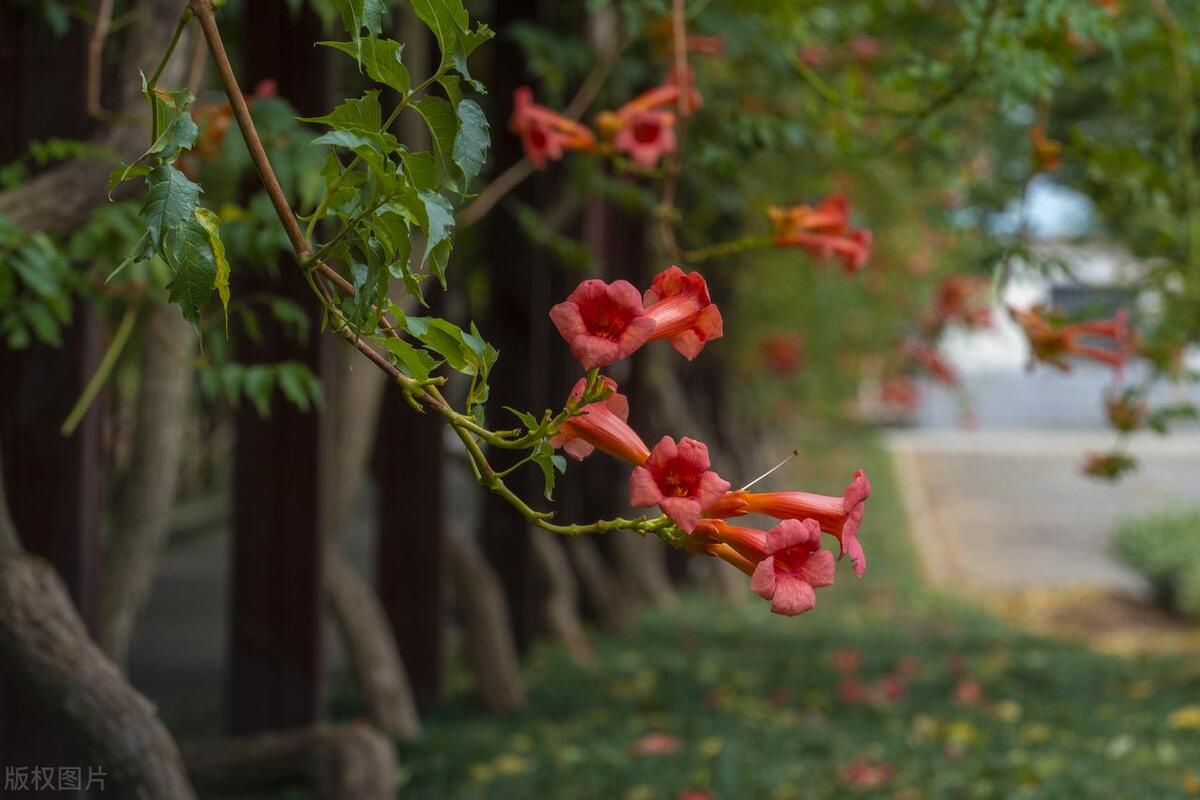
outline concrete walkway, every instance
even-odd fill
[[[1165,438],[1149,435],[1135,437],[1132,452],[1142,462],[1138,471],[1114,484],[1083,477],[1078,470],[1086,452],[1107,450],[1114,439],[1109,431],[1001,430],[970,432],[955,430],[918,430],[893,433],[889,440],[909,508],[911,525],[932,580],[986,591],[1084,585],[1142,591],[1141,580],[1110,556],[1110,541],[1120,520],[1141,513],[1200,503],[1200,433],[1179,433]]]

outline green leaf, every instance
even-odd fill
[[[520,411],[509,406],[502,407],[517,417],[528,431],[532,431],[536,430],[539,424],[537,418],[532,414]]]
[[[144,259],[150,254],[151,250],[148,230],[139,238],[133,249],[126,257],[108,276],[105,281],[106,286],[109,283],[128,266]]]
[[[479,105],[472,100],[464,99],[457,105],[458,131],[454,139],[453,152],[453,160],[462,171],[465,181],[470,181],[480,172],[485,162],[490,144],[490,131],[486,117]]]
[[[436,166],[432,153],[426,152],[409,152],[402,149],[399,154],[404,167],[404,171],[412,185],[419,191],[433,190],[437,187]]]
[[[331,130],[313,140],[312,145],[329,145],[357,151],[361,148],[369,148],[381,154],[391,153],[397,146],[397,141],[394,136],[388,133],[346,130]]]
[[[375,81],[391,87],[403,95],[407,95],[411,87],[411,80],[409,72],[401,60],[404,44],[388,39],[361,39],[351,42],[341,42],[325,41],[317,43],[335,49],[354,57],[365,68],[369,77]]]
[[[430,374],[441,362],[435,359],[427,351],[415,347],[406,341],[392,337],[383,339],[384,346],[396,356],[398,367],[408,376],[418,380],[425,380],[429,378]]]
[[[360,99],[351,99],[339,105],[330,113],[321,117],[300,118],[301,122],[326,125],[337,130],[353,131],[368,135],[375,134],[382,134],[382,115],[379,100],[379,90],[368,90]]]
[[[270,400],[274,381],[274,374],[270,365],[250,365],[246,370],[243,377],[243,387],[246,395],[255,407],[260,417],[266,418],[270,416],[271,406]]]
[[[457,176],[458,171],[453,158],[458,121],[454,110],[445,98],[429,95],[412,102],[410,106],[424,119],[430,131],[435,159],[444,174],[453,179]]]
[[[278,385],[285,397],[295,406],[305,412],[309,411],[314,403],[320,403],[321,397],[319,384],[308,367],[300,362],[288,361],[277,365],[276,372],[276,377]]]
[[[191,181],[181,172],[170,165],[162,165],[149,172],[147,180],[149,188],[140,211],[150,234],[151,241],[156,248],[161,247],[165,237],[170,231],[191,220],[198,205],[201,187]]]
[[[220,218],[213,212],[204,208],[197,208],[195,212],[196,219],[207,234],[215,266],[214,284],[223,308],[225,319],[226,332],[228,335],[228,310],[230,299],[230,265],[227,259],[224,245],[221,239],[219,230]]]
[[[458,327],[443,319],[432,317],[417,317],[409,316],[404,319],[404,324],[409,333],[422,342],[426,347],[444,357],[447,363],[452,369],[469,374],[474,374],[475,368],[468,349],[462,338],[462,332]]]
[[[414,12],[433,32],[438,42],[442,56],[439,70],[443,72],[452,66],[480,92],[483,88],[472,80],[467,69],[467,57],[480,45],[492,37],[494,33],[485,25],[479,25],[473,32],[469,27],[469,18],[461,0],[412,0],[411,5]]]
[[[344,27],[348,34],[357,39],[361,36],[361,32],[365,28],[372,36],[377,36],[381,33],[385,2],[381,0],[334,0],[334,4],[341,18]]]
[[[552,500],[556,479],[556,473],[565,472],[566,462],[564,458],[555,454],[554,448],[547,441],[543,440],[534,452],[532,459],[541,469],[544,481],[544,494],[547,500]]]
[[[147,175],[151,170],[150,166],[136,164],[128,165],[121,164],[110,173],[107,184],[107,190],[110,197],[115,188],[125,181]]]
[[[445,270],[449,255],[451,243],[449,238],[454,228],[455,220],[453,208],[445,197],[436,192],[424,191],[419,196],[424,206],[427,219],[425,251],[423,261],[428,263],[444,288],[446,287]]]
[[[181,225],[176,232],[166,255],[174,277],[167,286],[169,300],[179,305],[184,317],[191,322],[198,325],[201,313],[210,300],[216,277],[216,268],[208,233],[200,223],[192,219]]]
[[[167,100],[162,99],[160,92],[155,92],[159,99],[157,106],[160,113],[159,128],[161,132],[142,157],[157,155],[165,161],[171,161],[181,149],[188,149],[193,145],[198,134],[198,128],[189,111],[194,99],[190,91],[184,89],[165,93],[171,99]]]

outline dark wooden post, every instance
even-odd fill
[[[305,725],[319,718],[321,706],[321,565],[320,414],[302,412],[278,398],[268,419],[260,419],[252,408],[242,407],[237,419],[238,441],[235,462],[232,619],[228,689],[228,728],[235,733]],[[245,6],[244,82],[248,88],[265,78],[275,79],[279,92],[304,115],[321,115],[329,109],[329,86],[323,50],[312,43],[324,37],[317,17],[307,8],[293,17],[283,0],[263,0]],[[261,344],[240,337],[238,358],[247,363],[299,360],[319,372],[318,311],[307,287],[289,254],[281,262],[277,279],[247,274],[241,292],[266,291],[289,297],[311,311],[314,321],[308,342],[299,344],[288,339],[279,327],[264,319]]]
[[[409,407],[398,390],[388,386],[383,399],[376,452],[376,472],[379,489],[379,523],[377,549],[378,591],[388,617],[415,696],[424,705],[436,700],[443,688],[443,622],[445,614],[445,588],[443,584],[445,546],[442,419],[431,413],[418,414]]]
[[[545,251],[532,247],[503,203],[492,211],[483,224],[489,256],[490,313],[485,333],[502,354],[499,366],[493,376],[489,404],[493,426],[511,426],[513,418],[502,406],[539,411],[552,403],[548,384],[547,355],[554,333],[547,316],[551,296],[548,281],[550,266]],[[488,494],[481,531],[481,545],[502,583],[510,610],[517,647],[523,653],[532,642],[537,628],[539,594],[527,521],[501,499]],[[514,40],[500,35],[489,47],[493,66],[489,83],[490,120],[502,120],[510,112],[513,89],[528,82],[522,53]],[[509,0],[497,5],[491,27],[503,32],[515,23],[538,19],[538,0]],[[493,140],[494,164],[499,171],[522,157],[520,143],[497,124]],[[524,497],[537,498],[541,495],[540,476],[523,469],[508,480],[513,489]],[[539,175],[526,182],[512,194],[521,202],[537,207],[538,198],[546,199],[546,177]]]
[[[15,353],[0,341],[0,439],[7,492],[13,518],[26,549],[50,562],[59,572],[86,623],[91,627],[97,592],[98,547],[103,481],[100,420],[104,397],[99,398],[72,437],[63,437],[59,428],[98,364],[107,336],[104,324],[86,306],[76,305],[72,323],[64,330],[61,348],[37,344]],[[7,87],[0,95],[0,164],[20,156],[31,142],[52,136],[83,137],[91,127],[85,112],[85,37],[78,25],[58,39],[39,21],[0,5],[0,85]],[[69,753],[45,712],[0,674],[0,765],[29,766],[84,765],[81,755]]]

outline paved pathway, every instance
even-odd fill
[[[1081,476],[1078,469],[1086,451],[1107,449],[1113,438],[1107,431],[1001,430],[970,432],[950,430],[916,430],[896,433],[889,438],[925,562],[933,579],[988,590],[1087,584],[1141,591],[1141,580],[1109,555],[1109,542],[1120,520],[1139,513],[1200,502],[1200,435],[1193,433],[1135,439],[1132,453],[1141,460],[1140,470],[1114,485]]]

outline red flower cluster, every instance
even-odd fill
[[[711,302],[706,282],[699,273],[686,274],[676,265],[658,275],[643,296],[629,282],[621,280],[609,284],[597,279],[584,280],[568,298],[551,309],[550,316],[557,328],[585,369],[604,367],[633,353],[649,340],[668,339],[676,350],[690,360],[695,359],[707,342],[723,336],[723,321],[717,306]]]
[[[538,169],[545,168],[549,161],[559,161],[567,150],[591,150],[595,145],[595,137],[587,127],[567,118],[548,108],[534,102],[532,90],[528,87],[519,87],[513,94],[513,111],[509,123],[509,129],[520,136],[526,157]]]
[[[689,72],[680,81],[673,73],[660,85],[645,92],[614,111],[601,112],[597,117],[597,127],[607,148],[623,153],[642,166],[649,168],[655,166],[664,154],[674,152],[677,146],[675,131],[676,112],[681,108],[689,114],[701,105],[702,99],[694,87]],[[510,129],[521,137],[526,156],[537,169],[545,168],[550,161],[560,160],[566,150],[590,151],[596,147],[596,137],[589,128],[533,101],[532,89],[520,86],[514,93],[514,108],[509,125]]]
[[[825,199],[815,208],[805,205],[783,208],[771,206],[767,212],[773,228],[773,244],[777,247],[799,247],[820,258],[835,258],[841,262],[846,274],[853,274],[864,266],[869,258],[872,245],[872,233],[865,229],[852,230],[849,220],[849,204],[843,196],[834,195]]]
[[[937,336],[949,323],[957,322],[969,328],[988,328],[992,322],[992,313],[988,302],[989,280],[983,276],[953,275],[943,280],[936,293],[932,310],[926,319],[924,328],[932,336]]]
[[[1008,309],[1011,315],[1024,331],[1031,346],[1031,363],[1037,361],[1049,364],[1064,372],[1070,369],[1068,358],[1072,357],[1092,360],[1112,367],[1119,374],[1134,350],[1134,335],[1129,325],[1127,312],[1123,309],[1116,312],[1112,318],[1070,323],[1061,322],[1038,306],[1027,310]]]
[[[815,606],[815,589],[834,583],[835,557],[820,547],[822,531],[839,539],[841,556],[850,555],[855,575],[862,576],[867,563],[857,536],[871,487],[865,474],[858,470],[841,498],[796,491],[760,493],[730,490],[730,483],[713,471],[707,445],[686,436],[677,441],[666,435],[650,450],[627,422],[630,405],[611,378],[601,376],[602,391],[560,425],[549,442],[579,461],[598,449],[635,466],[630,478],[630,504],[641,509],[657,506],[685,538],[674,540],[685,549],[721,558],[751,576],[751,590],[770,601],[773,612],[794,616]],[[722,336],[722,319],[702,276],[673,266],[659,274],[641,298],[628,281],[584,280],[566,300],[550,309],[550,317],[585,369],[597,369],[629,355],[648,341],[666,339],[690,361],[702,350],[706,342]],[[731,525],[726,519],[751,513],[770,515],[782,521],[768,531]],[[585,377],[576,383],[566,402],[574,409],[583,401],[589,382]]]

